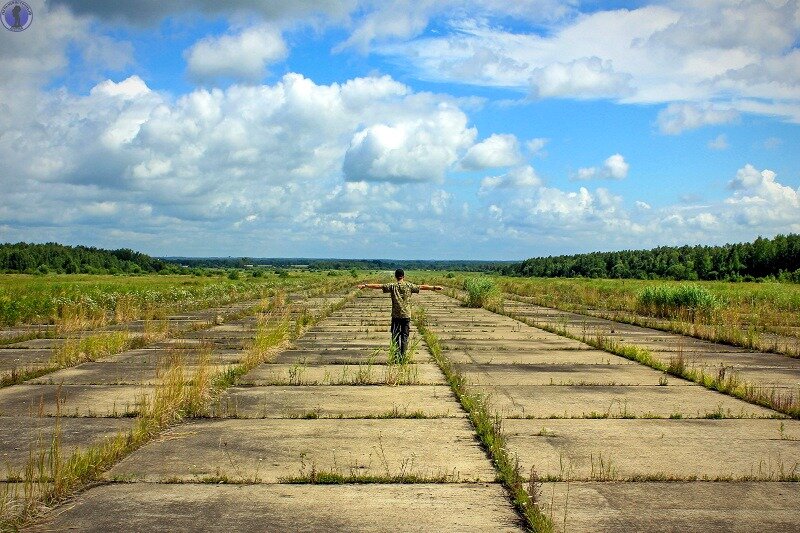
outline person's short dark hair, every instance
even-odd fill
[[[394,274],[396,279],[400,279],[400,278],[404,277],[404,270],[400,268],[399,268],[397,269],[396,269]]]

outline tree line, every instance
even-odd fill
[[[37,273],[67,273],[109,274],[124,273],[128,274],[162,272],[166,269],[173,270],[164,262],[145,254],[128,249],[107,250],[91,247],[62,245],[57,243],[35,244],[21,242],[16,244],[6,243],[0,244],[0,272]]]
[[[747,281],[765,279],[800,282],[800,234],[787,234],[768,239],[760,237],[753,242],[710,246],[660,247],[649,250],[631,250],[531,258],[521,262],[425,260],[275,258],[157,258],[125,248],[114,250],[56,244],[0,243],[0,272],[45,273],[133,274],[142,273],[192,273],[205,268],[232,268],[263,267],[284,268],[301,265],[311,270],[393,270],[398,267],[408,269],[497,272],[508,275],[532,277],[572,277]]]
[[[800,282],[800,234],[787,234],[768,239],[760,237],[749,243],[726,244],[722,246],[700,246],[660,247],[649,250],[629,250],[614,252],[601,252],[533,258],[500,269],[504,274],[531,277],[568,277],[708,280],[747,281],[766,279]]]
[[[166,257],[163,260],[188,266],[194,268],[233,268],[264,267],[289,268],[299,266],[312,270],[393,270],[397,268],[402,268],[408,270],[444,270],[482,272],[495,272],[512,262],[469,260],[403,260],[381,259],[349,259],[289,258],[210,257],[206,258]]]

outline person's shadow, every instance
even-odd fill
[[[12,16],[14,19],[14,24],[11,26],[14,28],[21,28],[22,26],[20,20],[21,6],[17,5],[12,9]]]

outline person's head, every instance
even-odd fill
[[[404,278],[404,270],[400,268],[399,268],[397,269],[396,269],[394,274],[396,279],[399,281],[400,280]]]

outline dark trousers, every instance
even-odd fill
[[[392,341],[399,349],[399,353],[402,359],[405,356],[410,332],[410,318],[398,318],[392,317],[391,322],[391,333]]]

